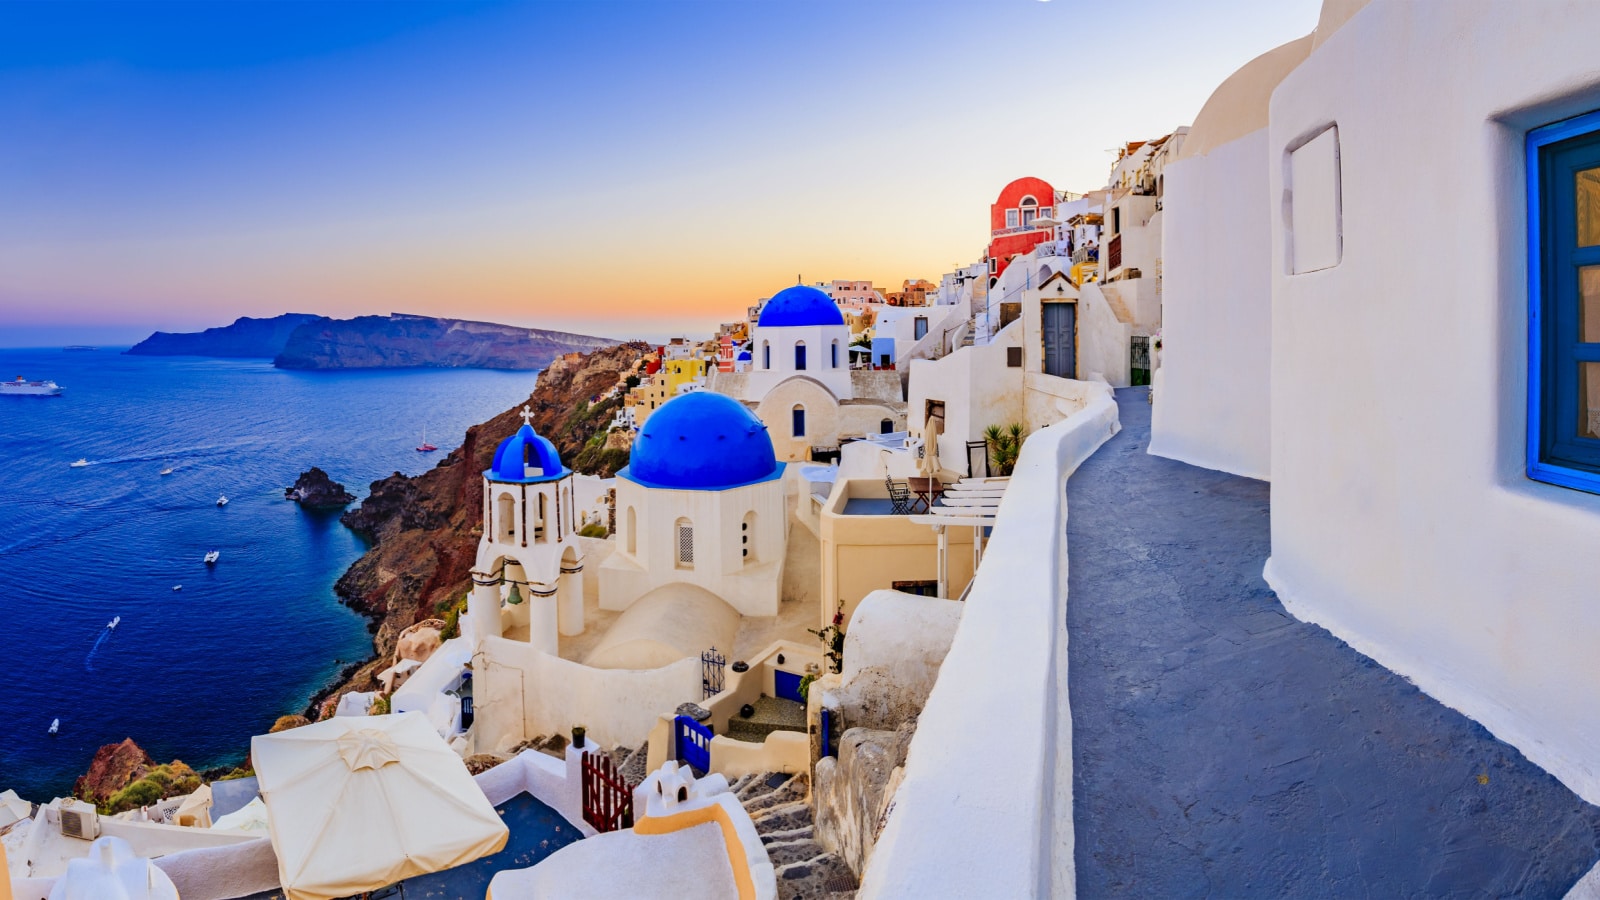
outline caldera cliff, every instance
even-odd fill
[[[463,320],[396,314],[385,316],[365,316],[347,320],[325,320],[294,329],[273,365],[285,369],[315,369],[453,367],[520,370],[545,368],[564,354],[587,351],[616,344],[614,340],[570,333]]]

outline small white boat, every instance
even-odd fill
[[[220,507],[224,507],[229,503],[227,496],[219,496],[216,502],[216,506]]]
[[[120,616],[116,616],[108,623],[106,627],[108,631],[114,631],[116,627],[120,624]]]
[[[174,469],[169,467],[164,469],[160,472],[160,476],[167,476],[173,474]]]
[[[74,468],[87,467],[89,463],[86,458],[80,458],[80,459],[71,463],[70,466]]]
[[[48,730],[48,733],[53,735],[58,733],[60,721],[59,718],[54,718]]]
[[[183,586],[181,584],[177,585],[174,585],[172,589],[175,592],[181,591]]]
[[[207,565],[213,565],[218,561],[220,554],[216,549],[205,554],[204,561]]]

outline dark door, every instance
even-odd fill
[[[1042,303],[1042,314],[1044,353],[1044,370],[1046,374],[1067,378],[1076,378],[1075,341],[1075,319],[1076,305],[1072,303]]]

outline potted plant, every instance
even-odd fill
[[[581,725],[574,725],[571,730],[572,746],[581,749],[585,747],[586,737],[586,727]]]

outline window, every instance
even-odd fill
[[[496,515],[498,540],[503,543],[511,543],[515,537],[515,513],[516,505],[515,500],[511,494],[503,494],[496,500]]]
[[[741,525],[741,555],[745,564],[757,562],[756,547],[753,541],[755,530],[756,515],[754,511],[747,512]]]
[[[762,346],[763,356],[763,368],[769,370],[771,367],[771,354],[770,345],[764,341]]]
[[[638,530],[636,509],[630,505],[627,509],[625,522],[627,534],[626,538],[627,544],[627,553],[637,556],[637,536]]]
[[[1287,246],[1289,257],[1289,273],[1300,274],[1338,266],[1342,252],[1340,164],[1336,125],[1329,127],[1289,150],[1287,180],[1289,185]]]
[[[805,410],[802,405],[795,405],[792,411],[792,435],[797,438],[806,436]]]
[[[1527,471],[1530,478],[1600,494],[1600,111],[1531,131],[1527,138],[1529,186],[1530,332]]]
[[[795,343],[794,352],[794,357],[795,363],[794,367],[796,371],[805,371],[807,367],[806,364],[806,348],[803,341]]]
[[[1121,210],[1117,207],[1113,207],[1112,212],[1111,227],[1111,231],[1113,235],[1120,233],[1120,226]]]
[[[914,581],[892,581],[891,585],[893,590],[928,597],[936,597],[938,584],[936,580],[918,580]]]
[[[831,368],[839,368],[839,342],[836,338],[831,344]]]
[[[889,434],[893,432],[893,420],[885,418],[880,421],[880,434]]]
[[[680,518],[675,522],[676,552],[676,568],[692,569],[694,565],[694,536],[692,523],[688,519]]]
[[[1018,226],[1019,212],[1017,209],[1008,209],[1006,212],[1006,228],[1014,228]]]

